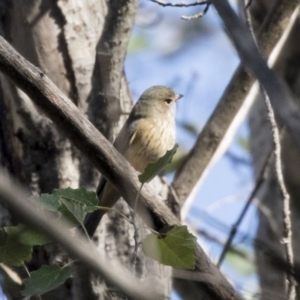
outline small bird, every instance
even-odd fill
[[[169,150],[173,148],[175,144],[176,132],[175,123],[176,101],[184,96],[180,94],[176,94],[172,89],[164,86],[157,85],[149,88],[142,94],[130,113],[128,118],[116,139],[114,143],[115,148],[121,153],[136,170],[142,173],[148,164],[155,162]],[[120,197],[119,193],[103,176],[97,189],[97,193],[99,200],[99,206],[108,207],[112,207]],[[106,212],[105,210],[97,210],[87,216],[85,220],[84,225],[90,237],[93,236],[103,216]]]

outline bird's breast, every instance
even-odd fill
[[[161,157],[169,150],[173,148],[175,143],[175,123],[173,118],[166,118],[162,120],[156,119],[144,119],[137,120],[134,127],[134,131],[132,135],[128,149],[125,154],[126,159],[131,163],[136,170],[143,172],[145,168],[149,163],[157,161]]]

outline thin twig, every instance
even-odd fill
[[[29,278],[30,276],[31,278],[31,275],[26,265],[24,263],[23,266]]]
[[[262,90],[267,108],[268,112],[268,116],[272,129],[275,159],[275,167],[276,175],[281,193],[283,198],[283,228],[282,239],[281,243],[283,244],[285,249],[287,262],[291,271],[286,273],[288,285],[287,292],[288,299],[291,300],[295,299],[296,295],[296,282],[294,278],[294,256],[292,244],[292,227],[290,204],[290,196],[288,192],[284,182],[282,166],[281,157],[281,147],[278,127],[276,123],[274,112],[267,94],[264,90]]]
[[[191,20],[200,18],[204,16],[207,12],[209,8],[210,4],[208,2],[207,4],[203,11],[200,12],[189,16],[190,15],[183,15],[181,18],[185,20]]]
[[[257,193],[268,175],[269,167],[272,156],[272,152],[270,151],[262,167],[260,172],[255,186],[244,207],[242,210],[240,215],[234,225],[232,225],[231,230],[223,249],[218,261],[217,266],[219,268],[224,259],[225,255],[230,248],[237,231],[240,224],[244,218],[248,210],[248,209],[256,196]]]
[[[279,250],[267,241],[259,238],[254,238],[248,234],[240,231],[238,233],[239,243],[243,243],[243,245],[255,245],[257,249],[266,255],[275,269],[283,271],[292,275],[296,280],[300,281],[300,261],[295,261],[294,273],[292,273],[289,265]],[[203,214],[204,220],[207,219],[206,223],[212,226],[216,229],[222,232],[228,231],[228,225],[222,222],[206,212],[199,209],[200,214]],[[197,230],[197,232],[201,237],[202,232]],[[187,221],[190,223],[192,221]],[[207,236],[203,236],[204,238]]]
[[[202,5],[208,5],[208,2],[205,0],[200,0],[189,3],[185,3],[181,2],[175,3],[168,2],[161,0],[148,0],[150,1],[165,7],[188,7]]]
[[[272,129],[273,143],[274,147],[275,165],[276,176],[278,181],[279,186],[283,199],[283,226],[282,241],[281,241],[284,246],[286,254],[287,262],[290,268],[290,272],[287,272],[287,283],[288,281],[287,295],[289,300],[294,300],[296,296],[296,283],[293,275],[294,273],[294,256],[292,244],[292,232],[290,204],[290,196],[285,185],[283,175],[281,156],[281,147],[279,130],[275,118],[275,114],[267,93],[264,88],[261,87],[261,89],[268,113],[268,118]],[[246,9],[247,0],[243,0],[245,1],[245,12],[246,20],[247,24],[257,48],[259,50],[252,24],[251,16],[247,7]]]

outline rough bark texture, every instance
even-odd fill
[[[125,113],[119,121],[120,112],[128,112],[131,108],[131,98],[123,71],[123,63],[138,1],[109,1],[110,9],[107,19],[107,5],[105,0],[79,1],[13,0],[15,1],[0,1],[0,32],[23,56],[49,76],[64,94],[70,98],[76,106],[96,123],[98,127],[110,139],[125,119]],[[51,193],[54,188],[72,187],[76,188],[83,185],[89,188],[95,188],[99,179],[99,174],[92,166],[70,143],[57,129],[52,122],[37,109],[23,92],[18,89],[8,78],[0,73],[0,163],[26,186],[32,194]],[[100,250],[114,257],[119,257],[125,265],[129,265],[133,248],[132,229],[125,221],[112,214],[102,225],[99,235]],[[86,282],[90,276],[90,272],[85,269],[59,289],[44,295],[42,299],[83,299],[124,298],[117,292],[112,292],[112,286],[108,291],[106,285],[100,278]],[[161,267],[141,257],[139,261],[137,276],[145,279],[155,268],[156,287],[159,283],[167,298],[170,292],[170,269]],[[30,270],[38,268],[41,264],[54,263],[68,259],[54,246],[36,249],[34,261],[28,266]],[[123,202],[118,206],[124,206],[128,214],[128,206]],[[2,218],[2,224],[7,224],[8,218]],[[109,45],[108,54],[103,47]],[[113,34],[118,30],[120,31],[117,37]],[[101,65],[101,57],[106,64]],[[1,214],[5,216],[5,212],[2,208]],[[14,295],[15,300],[21,296]],[[102,35],[104,24],[106,29]],[[116,23],[120,28],[115,28]],[[112,82],[113,86],[108,85]]]
[[[284,257],[285,256],[280,239],[282,235],[282,198],[279,192],[277,180],[274,171],[265,183],[260,197],[261,205],[259,205],[258,213],[259,221],[257,233],[257,238],[267,242]],[[283,129],[281,142],[282,148],[282,161],[284,169],[284,179],[291,197],[291,210],[293,233],[293,244],[295,260],[299,260],[299,237],[299,195],[300,197],[299,182],[300,152],[298,147],[290,136]],[[251,149],[256,173],[263,163],[272,143],[271,130],[267,116],[266,108],[261,96],[259,96],[253,109],[250,118],[251,140]],[[271,260],[269,254],[257,246],[256,250],[257,260],[257,264],[261,286],[261,299],[271,299],[274,295],[286,297],[285,274],[276,267],[276,262]],[[289,85],[295,96],[299,99],[300,93],[299,85],[300,75],[299,71],[300,57],[300,53],[297,41],[300,25],[298,20],[282,52],[279,60],[276,66],[277,71],[281,73]],[[255,28],[263,21],[263,17],[270,10],[271,2],[267,1],[254,1],[251,10],[255,23]],[[297,299],[300,299],[300,294],[298,288]]]
[[[39,0],[21,1],[4,1],[6,10],[2,17],[2,26],[4,35],[19,52],[51,78],[61,90],[86,112],[87,108],[86,100],[91,88],[91,77],[95,60],[95,48],[103,28],[106,6],[104,1],[75,2],[59,1],[43,1]],[[1,74],[1,86],[3,94],[1,101],[1,121],[3,137],[0,138],[4,145],[4,166],[34,194],[50,192],[55,188],[70,187],[78,188],[81,175],[79,171],[84,162],[77,151],[70,143],[56,128],[49,119],[45,116],[32,104],[31,100],[8,79]],[[29,269],[37,269],[41,264],[50,263],[57,259],[57,249],[50,247],[36,249],[33,262],[29,265]],[[66,285],[44,297],[44,299],[72,299],[69,281]]]

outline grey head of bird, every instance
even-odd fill
[[[144,92],[140,97],[136,105],[136,109],[139,113],[143,114],[145,113],[149,116],[153,117],[163,115],[167,115],[171,117],[175,117],[176,105],[176,101],[184,96],[176,93],[170,88],[165,86],[160,85],[156,85],[151,87],[144,91]]]

